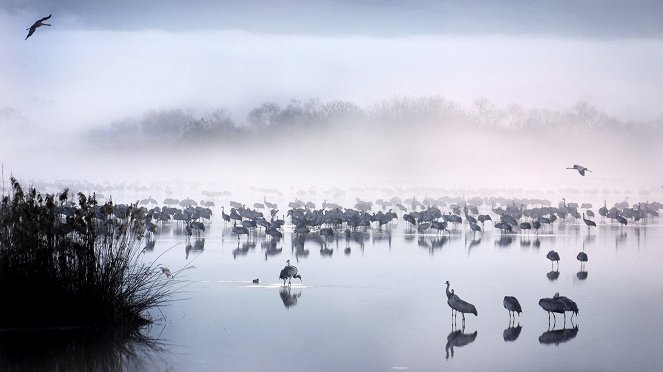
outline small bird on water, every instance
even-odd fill
[[[35,32],[38,27],[45,26],[52,26],[51,24],[43,23],[45,21],[51,18],[52,14],[50,14],[50,15],[41,19],[37,21],[30,27],[25,30],[29,30],[29,32],[25,39],[26,40]]]
[[[170,270],[166,267],[160,267],[161,270],[164,275],[169,279],[173,277],[173,276]]]

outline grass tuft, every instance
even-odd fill
[[[78,326],[138,328],[153,322],[147,310],[167,303],[177,281],[164,276],[158,267],[142,262],[140,244],[145,232],[145,210],[135,205],[114,205],[111,200],[100,206],[93,195],[78,194],[73,197],[66,188],[61,194],[41,194],[32,186],[25,191],[15,178],[11,178],[9,196],[4,196],[0,204],[0,321],[0,327],[47,327]]]

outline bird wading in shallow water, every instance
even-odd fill
[[[565,307],[563,303],[556,298],[541,298],[539,301],[539,305],[542,309],[548,313],[549,319],[549,326],[550,324],[550,314],[552,313],[554,321],[556,321],[555,317],[555,313],[565,314]]]
[[[450,307],[457,312],[460,312],[462,316],[462,324],[465,325],[465,313],[471,313],[478,317],[478,313],[475,306],[461,299],[455,294],[453,288],[447,302]]]
[[[512,313],[515,320],[515,313],[518,313],[518,317],[522,311],[521,305],[520,305],[518,300],[515,297],[511,296],[505,296],[503,300],[503,304],[504,308],[508,310],[510,319],[512,319],[511,318]]]
[[[546,256],[551,262],[551,269],[554,261],[555,262],[556,260],[558,268],[559,268],[559,263],[560,257],[558,253],[556,251],[552,250],[548,252]]]
[[[299,278],[301,282],[302,280],[301,276],[298,274],[298,270],[297,267],[290,265],[290,261],[288,259],[287,261],[287,265],[281,270],[279,275],[279,279],[284,280],[284,286],[287,279],[289,285],[291,280],[293,278]]]

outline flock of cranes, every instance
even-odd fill
[[[566,312],[571,312],[571,316],[578,315],[579,311],[577,303],[567,297],[558,295],[560,293],[556,293],[552,298],[543,298],[539,300],[539,306],[548,313],[549,321],[550,326],[550,314],[553,314],[553,328],[556,321],[555,313],[560,313],[564,315],[564,321],[566,324]],[[462,324],[464,329],[465,321],[465,314],[473,314],[478,317],[478,311],[474,305],[461,299],[456,293],[454,289],[450,289],[450,283],[446,280],[446,291],[447,303],[452,310],[452,317],[455,323],[456,315],[460,312],[462,316]],[[512,316],[515,322],[516,312],[519,317],[522,310],[521,305],[515,296],[505,296],[503,299],[503,306],[509,313],[509,319],[511,324]]]
[[[278,205],[263,198],[262,202],[252,204],[252,209],[242,203],[231,201],[228,213],[225,206],[221,206],[221,217],[224,223],[233,226],[229,229],[239,242],[244,235],[249,242],[259,229],[273,241],[279,241],[290,228],[294,237],[317,236],[323,241],[339,234],[347,237],[355,231],[363,231],[374,228],[380,230],[401,219],[406,223],[405,233],[420,235],[454,234],[465,228],[471,235],[482,234],[490,224],[502,234],[536,234],[547,229],[552,233],[552,226],[560,221],[570,221],[586,225],[588,236],[597,225],[591,203],[570,203],[563,199],[555,207],[545,200],[506,200],[473,198],[469,199],[433,198],[426,196],[422,201],[413,197],[405,200],[395,197],[389,200],[378,199],[374,202],[356,199],[353,208],[345,208],[338,204],[324,201],[319,209],[315,203],[296,200],[289,203],[286,213],[280,213]],[[161,226],[173,222],[181,226],[187,237],[204,233],[212,218],[215,203],[211,201],[178,200],[170,198],[164,199],[162,207],[151,205],[158,204],[154,198],[149,197],[139,201],[140,206],[137,211],[143,218],[148,237],[156,233]],[[606,200],[597,212],[601,219],[617,221],[620,227],[658,217],[658,212],[663,206],[656,202],[637,203],[631,206],[626,200],[608,209]],[[566,324],[566,312],[571,312],[571,318],[579,313],[577,303],[556,293],[553,297],[539,299],[539,306],[556,322],[556,314],[563,314]],[[452,289],[447,281],[446,296],[448,305],[452,310],[454,325],[459,312],[464,326],[466,313],[478,316],[477,308]],[[293,278],[302,280],[299,269],[288,261],[278,275],[284,286],[290,285]],[[516,297],[504,296],[503,306],[509,313],[510,322],[522,313],[522,308]],[[102,220],[111,216],[121,218],[127,213],[128,205],[114,204],[112,210],[99,209],[97,213]],[[546,255],[552,266],[559,268],[560,255],[552,249]],[[584,248],[576,257],[583,269],[589,257]],[[175,275],[167,268],[161,267],[161,272],[169,279]],[[288,293],[283,302],[296,303],[298,296],[293,297]],[[580,166],[573,166],[582,176],[590,170]],[[67,216],[66,205],[61,212]]]
[[[563,199],[555,208],[539,200],[538,206],[531,201],[523,200],[519,203],[513,201],[501,207],[490,206],[492,213],[480,214],[476,199],[471,202],[445,202],[427,197],[421,203],[414,197],[405,201],[395,198],[389,201],[379,200],[374,203],[356,199],[355,208],[343,208],[339,205],[324,201],[322,209],[315,209],[315,203],[297,200],[290,202],[286,215],[280,215],[277,204],[268,202],[265,197],[262,203],[254,203],[252,209],[241,203],[231,201],[229,214],[223,205],[220,213],[225,224],[232,224],[231,232],[239,239],[245,235],[249,241],[256,229],[264,229],[265,235],[276,241],[281,240],[288,218],[295,236],[319,235],[323,239],[332,237],[341,232],[346,236],[354,230],[364,230],[376,226],[380,228],[400,219],[392,207],[405,211],[401,217],[413,232],[425,234],[429,232],[447,234],[456,231],[466,222],[472,234],[482,233],[486,223],[491,222],[502,234],[517,233],[525,234],[536,233],[546,225],[551,225],[557,221],[581,219],[589,230],[597,224],[586,216],[595,216],[589,203],[570,203]],[[164,200],[164,204],[174,205],[179,202],[181,209],[170,206],[144,208],[147,230],[153,232],[158,223],[173,221],[184,224],[188,236],[205,230],[205,222],[212,218],[211,208],[198,206],[196,202],[188,198],[180,202],[175,199]],[[626,225],[629,220],[635,222],[658,216],[658,210],[662,207],[660,203],[640,203],[630,206],[624,201],[609,209],[606,202],[598,211],[602,219],[627,220],[619,225]],[[466,314],[478,314],[477,309],[447,287],[447,303],[451,307],[454,318],[460,313],[464,323]],[[288,262],[278,275],[285,285],[295,278],[301,279],[298,269]],[[546,311],[559,313],[559,303],[567,300],[563,297],[556,296],[549,299],[541,299],[540,304]],[[515,297],[505,296],[504,305],[511,315],[523,311]],[[545,255],[551,262],[551,266],[559,268],[560,255],[552,249]],[[583,268],[589,257],[584,248],[576,257]],[[155,202],[154,198],[140,200],[144,206]],[[201,205],[214,207],[214,203],[201,201]],[[373,206],[379,206],[382,210],[372,212]],[[122,205],[116,205],[116,209],[122,210]],[[409,204],[410,208],[404,207],[403,203]],[[445,206],[449,210],[443,213]]]

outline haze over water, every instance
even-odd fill
[[[178,198],[209,199],[202,190],[229,191],[216,201],[202,251],[175,224],[160,226],[153,249],[143,255],[175,270],[196,259],[185,273],[190,283],[181,299],[162,311],[168,320],[148,333],[167,341],[169,351],[138,358],[148,369],[201,370],[354,370],[514,369],[651,370],[663,362],[657,352],[663,294],[658,266],[662,237],[658,218],[622,227],[595,219],[600,226],[589,233],[582,220],[554,225],[553,231],[503,236],[489,224],[473,238],[466,223],[446,238],[410,231],[401,217],[388,228],[374,228],[351,236],[348,255],[342,228],[330,243],[314,237],[298,244],[287,224],[284,239],[272,246],[262,237],[237,240],[220,219],[220,206],[234,200],[248,205],[278,196],[281,215],[295,198],[353,206],[356,198],[373,201],[392,195],[423,200],[426,196],[536,198],[593,203],[593,210],[622,201],[650,203],[663,198],[662,133],[663,59],[661,4],[652,1],[618,2],[411,1],[403,4],[390,1],[96,1],[11,0],[0,3],[0,154],[6,182],[10,174],[45,191],[97,192],[123,203],[154,196],[160,203],[170,190]],[[465,334],[478,333],[471,343],[446,351],[452,325],[442,286],[445,280],[480,312],[466,320]],[[582,311],[569,332],[548,334],[547,315],[536,302],[557,292],[576,300]],[[523,306],[521,335],[511,343],[502,338],[509,319],[500,302],[504,295],[516,295]],[[276,277],[288,258],[300,268],[303,278],[286,293]],[[26,41],[27,26],[50,13],[52,27],[41,27]],[[552,248],[562,255],[559,274],[552,273],[545,255]],[[575,256],[584,246],[589,255],[585,280]],[[586,176],[565,168],[575,163],[590,168]],[[541,344],[557,337],[569,338],[558,345]],[[322,193],[336,186],[346,193]]]

